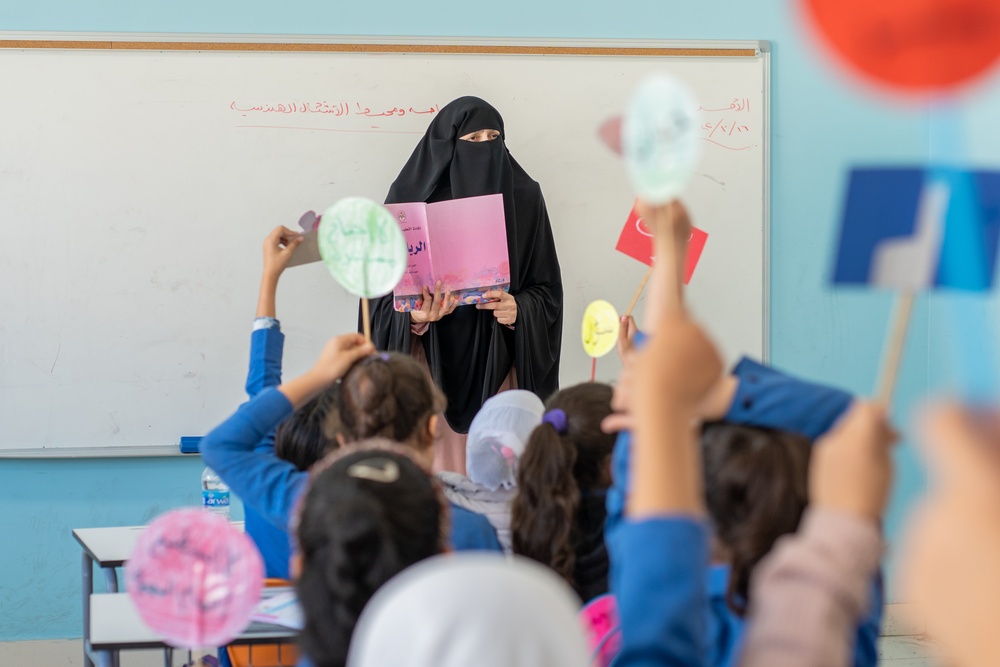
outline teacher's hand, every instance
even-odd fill
[[[507,292],[500,290],[492,290],[487,292],[483,296],[487,299],[491,299],[491,301],[483,303],[477,304],[477,309],[482,310],[492,310],[495,318],[501,324],[512,326],[516,323],[517,317],[517,303],[515,297]]]
[[[436,322],[453,312],[458,305],[458,298],[451,295],[450,291],[442,295],[441,291],[442,283],[437,281],[433,295],[427,286],[423,288],[422,301],[419,310],[410,311],[411,322],[418,324]]]

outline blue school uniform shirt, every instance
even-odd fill
[[[619,603],[619,616],[622,628],[622,647],[614,663],[615,667],[704,667],[706,652],[705,641],[708,631],[707,615],[697,611],[708,608],[703,576],[709,559],[708,528],[704,522],[688,517],[674,516],[635,521],[623,519],[607,542],[612,551],[612,572],[617,574],[612,589]],[[616,553],[628,554],[625,558],[615,557]]]
[[[266,448],[261,444],[293,410],[292,404],[274,385],[262,389],[223,423],[211,431],[201,442],[202,458],[243,501],[244,507],[285,535],[284,540],[289,544],[290,537],[289,524],[297,502],[307,485],[308,474],[276,456],[272,445]],[[455,550],[475,550],[502,551],[495,532],[485,517],[451,505],[451,543]]]
[[[743,358],[732,371],[739,381],[737,390],[725,421],[784,430],[815,439],[830,429],[851,404],[853,396],[843,391],[798,380],[748,359]],[[728,566],[709,567],[707,558],[696,570],[702,579],[698,595],[700,614],[704,621],[701,648],[704,658],[686,664],[703,664],[712,667],[735,667],[738,663],[745,630],[744,621],[725,606],[725,595],[729,574]],[[623,535],[636,531],[624,517],[630,449],[630,433],[622,432],[618,437],[612,460],[613,485],[608,494],[608,518],[605,532],[612,563],[610,577],[611,589],[614,594],[631,583],[622,579],[628,575],[619,564],[627,548]],[[872,612],[858,627],[855,657],[856,667],[869,667],[877,664],[877,640],[883,605],[883,587],[880,574],[872,583]],[[658,598],[675,594],[665,588],[656,590],[644,585],[631,600],[641,608],[634,611],[640,616],[660,604],[668,604]],[[662,525],[654,530],[670,532],[674,529]],[[627,633],[623,633],[624,644],[629,644]],[[670,642],[665,634],[660,641]],[[627,628],[624,614],[621,623]],[[678,556],[677,552],[671,552],[671,558]],[[689,597],[696,594],[681,592]]]
[[[284,337],[277,320],[270,318],[257,318],[251,337],[249,369],[245,389],[251,399],[266,388],[280,385]],[[288,534],[270,523],[249,504],[244,503],[245,530],[257,546],[264,562],[267,577],[288,579],[291,548]],[[275,436],[273,429],[254,447],[255,451],[267,454],[274,454]]]

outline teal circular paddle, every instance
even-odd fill
[[[380,297],[390,293],[400,281],[407,267],[408,253],[403,235],[395,218],[381,205],[363,197],[350,197],[339,201],[325,211],[321,217],[318,229],[318,246],[323,262],[336,280],[351,293],[365,299]]]
[[[621,142],[630,179],[638,196],[653,205],[664,204],[674,199],[680,194],[692,173],[699,155],[697,135],[698,114],[695,99],[680,82],[666,75],[657,75],[645,79],[635,91],[621,126]]]

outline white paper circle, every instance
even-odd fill
[[[637,195],[652,205],[664,204],[676,198],[682,191],[693,171],[699,155],[699,144],[697,139],[698,107],[694,97],[682,83],[667,75],[656,75],[643,81],[635,91],[622,124],[622,147],[629,175]]]

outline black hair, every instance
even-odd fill
[[[796,531],[808,501],[808,468],[812,442],[803,436],[783,431],[723,422],[714,422],[703,425],[701,444],[706,504],[714,526],[715,535],[732,568],[726,597],[727,606],[741,617],[749,605],[749,586],[753,569],[770,550],[779,537]]]
[[[337,410],[340,388],[339,383],[335,383],[295,411],[278,425],[275,434],[275,452],[278,457],[292,463],[301,471],[308,470],[313,464],[338,447],[339,443],[336,437],[340,430]]]
[[[445,508],[441,490],[435,479],[416,462],[410,449],[383,440],[366,442],[340,450],[317,465],[302,504],[296,531],[302,562],[302,572],[295,586],[306,624],[299,638],[302,650],[319,667],[343,667],[346,662],[350,639],[360,614],[370,598],[385,583],[408,566],[444,551]]]
[[[410,445],[419,450],[429,449],[433,444],[433,438],[427,437],[425,427],[431,416],[444,411],[446,404],[444,396],[434,383],[426,369],[410,356],[394,353],[379,353],[365,358],[355,363],[342,380],[339,408],[340,428],[346,441],[352,442],[368,438],[381,437]]]
[[[511,526],[513,551],[550,567],[563,577],[571,586],[578,587],[574,575],[576,560],[574,542],[576,521],[582,494],[610,487],[610,459],[616,436],[604,433],[600,426],[602,419],[611,413],[612,387],[598,383],[584,383],[558,391],[546,404],[547,411],[561,410],[565,415],[565,430],[545,421],[534,429],[519,460],[517,476],[518,492],[512,504]]]

